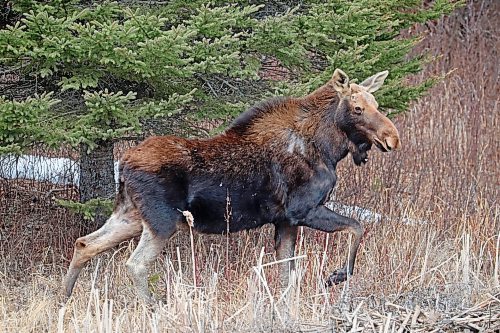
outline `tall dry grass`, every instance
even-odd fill
[[[323,279],[344,262],[349,236],[342,234],[327,234],[306,229],[300,231],[297,252],[298,270],[292,287],[280,290],[274,257],[272,227],[224,236],[194,235],[192,243],[188,234],[175,235],[151,271],[150,286],[162,303],[151,309],[138,302],[123,265],[135,246],[134,242],[127,242],[92,261],[80,278],[73,297],[66,305],[60,303],[61,281],[71,256],[72,243],[85,227],[74,223],[76,218],[44,197],[55,188],[48,184],[32,184],[28,181],[0,181],[0,255],[0,332],[286,332],[353,331],[400,332],[407,331],[500,330],[499,264],[500,225],[498,199],[499,159],[498,124],[500,2],[492,0],[472,2],[451,17],[421,29],[427,31],[429,37],[419,46],[441,57],[429,66],[420,78],[455,71],[396,121],[403,139],[403,150],[390,154],[371,153],[368,166],[357,168],[347,159],[340,167],[335,201],[369,208],[384,215],[380,223],[365,223],[366,230],[354,275],[347,283],[326,290]],[[403,224],[405,218],[419,219],[423,223]],[[75,195],[74,189],[64,188],[64,196]]]

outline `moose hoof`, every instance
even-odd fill
[[[334,285],[338,285],[338,284],[347,280],[347,273],[345,269],[337,269],[339,270],[335,270],[328,278],[326,282],[326,286],[328,287],[332,287]]]

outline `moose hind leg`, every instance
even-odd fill
[[[139,242],[137,247],[132,254],[126,264],[129,274],[138,292],[138,296],[148,303],[152,303],[153,299],[148,287],[148,268],[156,259],[161,252],[170,236],[175,232],[175,228],[172,228],[171,232],[153,233],[147,225],[145,225]]]
[[[295,252],[295,248],[298,226],[279,225],[275,225],[275,244],[276,256],[278,260],[282,260],[294,257]],[[279,264],[280,276],[280,280],[282,285],[287,285],[289,282],[290,276],[292,272],[295,268],[295,260],[289,260]]]
[[[81,271],[85,266],[87,262],[95,256],[117,245],[123,241],[127,240],[139,235],[142,229],[142,223],[135,211],[124,212],[118,211],[113,213],[104,225],[99,229],[92,233],[77,239],[75,243],[74,252],[67,274],[64,281],[64,286],[66,297],[70,297],[72,293],[75,283]]]

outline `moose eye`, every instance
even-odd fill
[[[355,113],[360,114],[364,111],[363,110],[361,107],[357,106],[356,106],[354,110],[355,110]]]

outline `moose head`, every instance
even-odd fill
[[[336,125],[346,134],[350,142],[350,151],[356,165],[366,163],[368,159],[367,151],[374,145],[383,152],[387,152],[401,147],[398,131],[390,119],[378,111],[378,104],[372,93],[379,89],[388,75],[388,71],[384,71],[376,74],[368,78],[359,84],[349,82],[348,76],[341,69],[336,69],[330,81],[330,83],[338,94],[340,99],[335,116]]]

